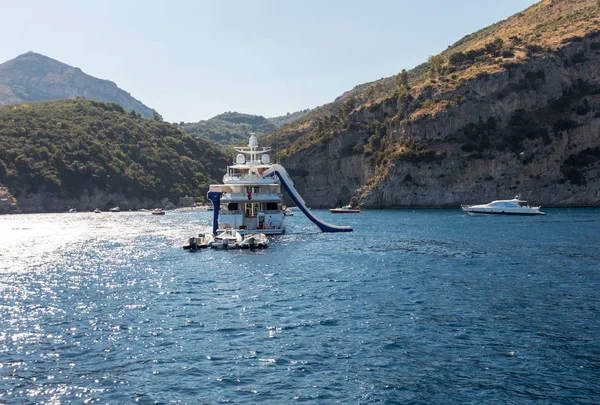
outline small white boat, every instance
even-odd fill
[[[473,205],[462,205],[461,209],[471,215],[482,215],[486,214],[501,215],[545,215],[545,213],[540,211],[541,206],[531,206],[525,201],[520,199],[519,195],[510,200],[496,200],[487,204]]]
[[[101,213],[101,210],[98,208],[97,207],[94,211],[94,213]]]
[[[353,207],[349,205],[347,205],[340,208],[334,208],[330,209],[330,212],[333,213],[360,213],[360,208],[358,207]]]
[[[165,211],[160,208],[155,208],[152,212],[151,211],[152,215],[165,215]]]
[[[286,216],[293,216],[294,214],[292,207],[289,207],[285,208],[283,213],[285,217]]]
[[[192,251],[196,251],[197,249],[206,248],[212,245],[214,239],[213,235],[209,234],[198,234],[200,235],[189,238],[187,242],[183,245],[183,249]]]
[[[266,248],[268,245],[268,237],[264,234],[251,234],[245,236],[243,240],[238,246],[243,249],[260,248]]]
[[[109,210],[111,212],[120,212],[120,208],[117,206],[118,207],[114,207]]]
[[[211,247],[220,248],[238,248],[243,240],[243,238],[241,234],[235,230],[231,229],[227,229],[222,231],[214,237],[214,241],[210,245]]]

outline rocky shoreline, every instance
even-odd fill
[[[59,213],[71,210],[83,212],[92,212],[96,209],[108,212],[111,208],[118,207],[123,211],[134,211],[159,207],[165,210],[171,210],[179,208],[192,206],[195,200],[191,197],[181,197],[176,204],[166,198],[158,199],[136,198],[130,198],[118,193],[107,193],[97,190],[90,194],[85,190],[79,198],[64,198],[52,193],[43,192],[15,197],[6,187],[0,186],[0,214],[46,213]]]

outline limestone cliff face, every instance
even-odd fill
[[[132,109],[148,118],[152,118],[154,111],[117,86],[114,82],[98,79],[87,74],[76,68],[39,54],[29,52],[0,65],[0,104],[14,104],[35,101],[55,100],[64,98],[83,97],[94,100],[118,103],[128,111]]]
[[[364,133],[350,129],[327,141],[288,157],[284,163],[308,205],[314,207],[331,207],[357,199],[366,207],[448,207],[512,197],[518,193],[532,202],[546,206],[600,206],[600,37],[596,36],[567,44],[559,49],[498,73],[484,75],[467,81],[450,93],[425,95],[438,102],[460,99],[448,107],[413,120],[400,120],[402,106],[398,107],[393,99],[373,107],[354,111],[350,118],[353,122],[365,124],[378,120],[386,125],[382,141],[398,144],[409,141],[425,145],[438,154],[420,158],[397,157],[387,162],[376,161],[373,156],[359,153],[353,148],[364,141]]]

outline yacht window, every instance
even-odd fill
[[[278,203],[274,202],[267,202],[266,205],[266,210],[277,210],[278,208]]]
[[[230,203],[228,204],[228,208],[230,211],[234,211],[238,210],[238,203]]]
[[[252,192],[255,193],[259,193],[260,187],[256,186],[257,187],[253,187]]]

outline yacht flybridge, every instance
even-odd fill
[[[247,147],[236,147],[237,154],[232,165],[227,167],[227,171],[223,178],[223,184],[210,185],[208,196],[214,206],[213,223],[213,234],[223,230],[233,229],[243,235],[259,233],[269,235],[281,234],[285,232],[285,219],[281,186],[283,185],[301,211],[324,232],[351,232],[353,228],[346,226],[337,226],[328,224],[315,217],[305,206],[304,201],[294,188],[293,183],[286,171],[281,165],[271,163],[269,152],[270,148],[259,147],[256,136],[252,135]]]

